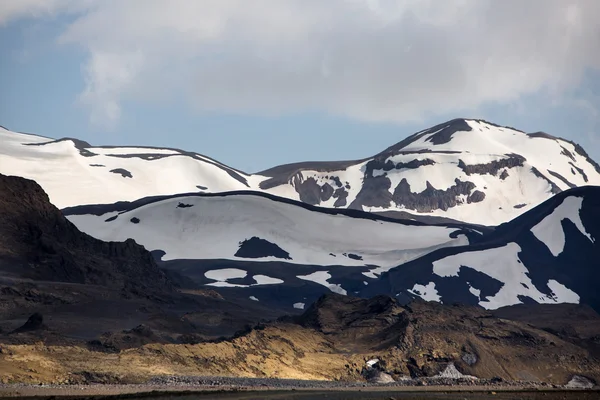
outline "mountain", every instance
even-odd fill
[[[311,304],[318,287],[325,293],[345,288],[342,274],[330,287],[302,279],[279,282],[270,274],[280,271],[310,270],[310,266],[293,263],[295,254],[303,264],[310,256],[321,263],[329,245],[342,251],[351,246],[376,261],[389,261],[386,249],[397,240],[395,257],[408,254],[415,258],[404,266],[446,251],[460,254],[513,240],[524,247],[526,239],[545,247],[551,255],[565,256],[558,273],[550,263],[547,271],[529,271],[533,282],[546,280],[544,273],[569,287],[565,276],[582,281],[591,289],[598,280],[593,271],[600,193],[600,188],[579,188],[567,191],[495,230],[458,224],[430,225],[413,221],[398,221],[354,210],[323,209],[269,195],[251,192],[215,195],[171,196],[105,206],[89,206],[73,208],[69,217],[103,228],[116,221],[123,228],[148,224],[147,235],[173,236],[160,254],[166,258],[195,247],[214,246],[225,255],[232,248],[227,242],[239,229],[241,236],[258,233],[274,241],[250,240],[228,259],[208,260],[211,270],[220,262],[264,265],[268,273],[250,278],[209,274],[206,280],[230,284],[207,286],[222,291],[226,298],[211,290],[175,289],[170,277],[199,268],[197,260],[165,273],[158,268],[181,260],[154,263],[150,253],[131,239],[124,242],[102,242],[81,232],[52,204],[40,186],[25,178],[0,175],[0,375],[2,383],[105,383],[178,382],[194,379],[207,385],[288,384],[274,381],[250,381],[247,377],[337,380],[331,383],[291,382],[306,388],[312,385],[362,387],[368,383],[399,381],[403,384],[420,385],[463,383],[514,387],[516,380],[529,387],[572,384],[591,386],[600,379],[598,335],[600,318],[590,307],[568,304],[522,304],[490,311],[475,305],[440,304],[422,301],[413,286],[414,299],[379,295],[368,299],[331,293],[317,296],[315,303],[293,316],[279,316],[293,307],[277,307],[276,298],[304,293]],[[373,286],[392,283],[391,276],[404,267],[390,269],[375,280],[372,267],[351,265],[350,261],[361,261],[347,255],[348,263],[337,268],[357,272]],[[274,266],[252,258],[258,255],[282,256],[278,244],[287,246],[289,258]],[[251,301],[248,294],[262,286],[273,297]],[[513,263],[503,271],[507,277],[515,276]],[[212,228],[199,233],[194,230],[207,224]],[[109,217],[100,224],[96,214]],[[580,266],[568,262],[579,256]],[[583,302],[592,298],[578,292]],[[224,375],[243,378],[218,378]]]
[[[223,294],[239,296],[284,307],[302,308],[322,294],[330,291],[368,297],[386,293],[406,302],[416,297],[447,303],[459,302],[491,309],[522,303],[585,303],[600,311],[600,296],[597,290],[600,278],[596,263],[600,249],[596,238],[600,238],[600,187],[587,186],[564,191],[515,219],[492,229],[466,224],[426,224],[421,222],[396,220],[354,210],[338,210],[324,209],[263,194],[249,192],[214,195],[198,194],[145,199],[137,202],[112,205],[83,206],[64,210],[68,218],[82,230],[99,239],[113,241],[133,238],[160,257],[162,267],[185,275],[202,287],[217,287]]]
[[[157,255],[162,262],[161,266],[187,275],[198,284],[222,288],[247,288],[245,295],[259,301],[274,299],[287,302],[288,307],[309,301],[330,290],[344,294],[355,291],[388,269],[443,247],[464,245],[477,240],[485,229],[464,224],[429,225],[420,222],[395,220],[356,210],[332,210],[257,192],[234,192],[219,194],[192,194],[149,198],[130,203],[123,202],[110,205],[80,206],[62,210],[68,219],[84,232],[104,241],[122,241],[133,238]]]
[[[150,341],[165,343],[185,343],[231,335],[250,323],[255,324],[262,318],[274,318],[282,314],[282,309],[264,307],[262,303],[246,301],[242,304],[230,301],[212,290],[194,290],[188,293],[177,288],[190,280],[173,272],[160,269],[150,252],[131,239],[120,242],[103,242],[79,231],[61,212],[48,201],[48,196],[38,184],[28,179],[0,174],[0,347],[7,343],[34,343],[40,341],[50,344],[86,346],[86,341],[95,340],[104,333],[125,330],[134,330],[120,339],[113,337],[110,344],[99,348],[103,351],[113,351],[115,347],[131,346]],[[2,370],[4,352],[0,352],[0,377],[11,376],[11,370]],[[146,329],[152,330],[151,338],[143,336]]]
[[[478,305],[490,309],[521,303],[583,303],[600,310],[600,305],[598,257],[600,253],[600,186],[571,189],[556,195],[537,207],[485,234],[477,244],[440,249],[394,268],[383,274],[379,280],[363,290],[362,295],[388,293],[407,302],[416,296],[426,299],[451,303],[455,302]]]
[[[369,211],[395,218],[421,220],[427,222],[457,221],[492,226],[508,221],[563,190],[583,185],[600,185],[600,168],[579,145],[544,133],[527,134],[521,131],[478,120],[455,119],[412,135],[372,157],[354,161],[308,162],[278,166],[255,174],[241,172],[200,154],[169,148],[96,146],[79,140],[67,138],[57,140],[0,129],[0,172],[17,175],[36,180],[48,192],[53,203],[61,208],[89,204],[106,204],[121,201],[133,201],[147,197],[191,192],[212,193],[246,190],[264,192],[314,205],[332,208],[345,208]]]

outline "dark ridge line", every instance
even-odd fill
[[[577,187],[578,186],[573,184],[564,177],[558,173],[554,171],[550,170],[548,170],[548,173],[561,181],[570,188],[571,188]]]
[[[501,237],[514,231],[519,228],[524,229],[530,229],[551,213],[557,207],[568,197],[584,197],[590,193],[589,195],[595,195],[600,196],[600,186],[592,185],[586,185],[565,190],[555,195],[531,209],[516,217],[510,221],[504,223],[497,226],[493,234]]]
[[[172,147],[163,147],[139,145],[125,145],[121,146],[113,145],[92,145],[88,142],[78,139],[70,137],[64,137],[59,139],[54,139],[50,142],[40,143],[35,145],[42,145],[65,141],[72,141],[93,149],[95,148],[104,149],[125,149],[130,148],[137,149],[160,150],[167,150],[174,151],[182,155],[190,155],[190,154],[202,157],[214,162],[239,173],[249,175],[245,172],[221,163],[218,161],[210,157],[203,154]],[[123,154],[125,155],[136,156],[136,153]],[[148,154],[158,154],[149,152]],[[40,136],[38,135],[29,134],[35,136]],[[43,136],[39,137],[48,138]],[[168,153],[163,155],[169,155]]]
[[[587,175],[583,170],[575,165],[573,162],[569,162],[569,163],[573,168],[579,172],[579,173],[583,178],[586,183],[590,180],[588,179]]]
[[[531,168],[531,172],[537,177],[546,180],[549,185],[551,186],[551,193],[555,195],[562,192],[562,191],[553,181],[543,174],[536,168],[532,166]]]
[[[249,175],[244,172],[235,169],[219,162],[207,156],[198,153],[185,151],[180,149],[164,147],[165,148],[146,146],[93,146],[89,143],[85,141],[68,137],[63,138],[42,143],[31,143],[25,145],[36,146],[40,146],[67,141],[71,141],[80,152],[88,152],[90,157],[98,154],[92,152],[94,148],[105,149],[113,149],[134,148],[143,149],[168,150],[177,152],[177,154],[160,154],[161,158],[172,156],[185,156],[193,158],[199,161],[205,162],[214,166],[224,171],[237,181],[249,187],[247,179],[240,174]],[[143,158],[138,154],[124,154],[120,155],[115,155],[113,156],[124,158]]]
[[[131,202],[118,202],[110,204],[93,204],[68,207],[61,210],[65,216],[78,215],[91,215],[100,216],[112,212],[125,213],[149,204],[167,200],[191,197],[197,197],[206,198],[236,196],[243,195],[261,197],[273,201],[300,207],[313,212],[330,215],[343,215],[351,218],[394,223],[406,226],[423,226],[444,227],[456,229],[469,230],[480,233],[488,227],[473,224],[463,223],[428,223],[410,220],[400,220],[375,214],[361,210],[351,209],[335,209],[311,205],[309,204],[286,198],[280,197],[267,193],[243,190],[245,191],[234,191],[215,193],[201,193],[195,192],[179,194],[147,197]]]

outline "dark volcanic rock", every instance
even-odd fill
[[[140,293],[150,293],[154,291],[170,291],[173,287],[155,263],[150,253],[130,239],[124,242],[103,242],[81,232],[61,214],[59,210],[50,203],[46,194],[38,184],[33,181],[18,177],[0,175],[0,257],[0,271],[12,276],[44,280],[103,285],[130,290]]]
[[[547,177],[540,172],[537,168],[531,166],[531,170],[534,175],[547,181],[551,187],[551,191],[553,194],[557,194],[562,192],[562,190],[552,181]]]
[[[467,201],[470,205],[470,203],[475,203],[480,202],[484,200],[486,196],[485,193],[478,190],[474,190],[472,194],[468,196]]]
[[[33,313],[28,319],[22,326],[13,331],[13,333],[17,333],[28,332],[39,330],[45,328],[43,322],[43,318],[42,314],[38,313]]]
[[[336,189],[333,195],[333,196],[336,200],[334,203],[334,207],[345,207],[347,203],[347,198],[348,194],[346,190],[342,187],[337,189]]]
[[[522,167],[526,160],[524,157],[517,154],[507,154],[504,159],[488,162],[490,163],[467,165],[461,160],[459,160],[458,167],[462,169],[467,175],[477,174],[481,175],[488,174],[496,176],[500,169],[507,168]]]
[[[320,204],[320,202],[329,200],[334,194],[333,187],[327,183],[322,186],[321,187],[313,177],[304,180],[299,174],[292,179],[293,185],[300,197],[300,200],[308,204],[315,205]]]
[[[446,210],[459,204],[458,195],[469,195],[476,185],[471,182],[463,182],[456,178],[455,184],[446,190],[440,190],[436,189],[427,181],[427,187],[422,193],[413,193],[407,180],[403,178],[394,190],[393,199],[396,204],[403,205],[407,208],[421,212],[428,212],[438,209]],[[479,194],[474,194],[474,198],[471,202],[481,201],[484,198]]]
[[[570,162],[570,164],[583,178],[586,183],[588,182],[588,178],[584,171],[580,168],[575,165],[574,163]]]
[[[122,177],[127,178],[133,178],[132,173],[122,168],[118,168],[116,169],[110,170],[110,172],[118,174],[121,174]]]
[[[377,176],[365,180],[362,187],[355,200],[350,204],[349,208],[358,209],[362,209],[362,206],[373,207],[378,207],[389,208],[392,199],[392,195],[389,190],[391,186],[390,180],[385,176]]]
[[[257,237],[253,237],[240,242],[238,251],[235,254],[236,257],[245,258],[260,258],[273,256],[277,258],[291,260],[289,253],[285,251],[275,244],[263,239]]]
[[[403,140],[388,148],[379,154],[380,156],[395,154],[410,144],[426,135],[434,134],[428,138],[428,141],[435,145],[447,143],[451,140],[453,134],[460,131],[471,131],[472,129],[464,119],[456,119],[440,124],[433,127],[410,136]]]
[[[300,316],[296,320],[300,325],[317,330],[324,333],[335,333],[350,328],[359,328],[368,326],[372,330],[389,327],[399,321],[400,314],[404,311],[395,300],[387,296],[378,296],[368,299],[362,299],[333,294],[328,294],[321,297],[314,303]]]
[[[564,177],[558,173],[551,170],[548,170],[548,173],[553,176],[559,179],[560,180],[570,188],[573,188],[578,187],[574,184],[573,184]]]

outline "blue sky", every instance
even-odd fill
[[[9,0],[0,5],[0,123],[8,129],[55,137],[75,137],[97,144],[167,146],[200,152],[250,173],[283,163],[307,160],[357,159],[371,155],[417,131],[455,117],[481,118],[531,132],[540,130],[581,143],[596,160],[600,160],[600,29],[595,24],[600,15],[598,2],[584,0],[571,2],[530,0],[525,7],[512,0],[503,3],[486,1],[404,2],[363,0],[319,2],[257,0],[264,8],[243,9],[238,2],[135,0],[113,1],[29,0],[24,2]]]

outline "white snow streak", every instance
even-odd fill
[[[325,271],[318,271],[311,274],[304,276],[296,276],[300,279],[310,281],[317,283],[326,287],[333,292],[344,295],[348,293],[338,284],[331,284],[327,281],[332,277],[329,273]]]
[[[565,198],[561,204],[556,209],[530,230],[535,235],[537,239],[544,243],[555,257],[560,255],[564,250],[566,239],[564,231],[561,222],[566,219],[572,221],[582,234],[584,234],[590,241],[594,242],[594,238],[587,232],[580,218],[580,212],[583,200],[582,197],[569,196]]]

